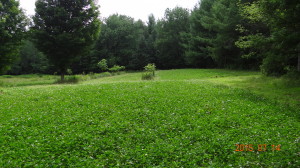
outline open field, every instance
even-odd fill
[[[36,77],[25,79],[9,78],[15,82],[14,87],[7,85],[0,87],[0,167],[172,167],[295,167],[299,166],[300,95],[300,86],[287,84],[283,79],[261,77],[258,72],[219,70],[207,70],[188,69],[178,70],[158,71],[154,81],[141,81],[141,73],[130,73],[91,80],[85,80],[76,84],[59,85],[52,83],[57,79],[53,76],[43,77],[42,85],[34,84],[30,86],[30,80],[36,81]],[[236,144],[249,145],[242,151],[236,151]],[[0,77],[0,82],[7,83],[6,77]],[[26,86],[21,84],[24,80],[29,81]],[[265,149],[263,144],[267,145]]]

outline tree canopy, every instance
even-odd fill
[[[248,26],[242,27],[242,31],[247,32],[239,38],[238,45],[242,48],[248,50],[248,54],[253,57],[257,57],[259,54],[263,61],[261,68],[264,74],[268,74],[281,75],[294,70],[295,70],[298,65],[298,71],[300,71],[300,20],[299,22],[300,5],[300,1],[291,1],[275,0],[271,1],[263,0],[255,0],[254,2],[241,4],[240,10],[244,17],[248,22]],[[251,29],[251,26],[257,29]]]
[[[190,13],[189,13],[188,9],[181,8],[177,7],[173,9],[167,9],[165,12],[165,17],[157,23],[157,27],[158,25],[157,31],[158,35],[157,36],[156,44],[158,52],[158,65],[162,68],[181,68],[185,67],[184,54],[185,51],[183,46],[184,40],[184,35],[188,32],[189,28],[189,17]]]
[[[1,0],[0,3],[0,58],[0,74],[5,72],[10,69],[10,67],[17,59],[18,55],[19,47],[21,44],[21,42],[24,37],[24,33],[26,30],[27,21],[26,17],[23,12],[19,7],[19,2],[15,0]]]
[[[100,30],[99,12],[94,0],[83,0],[79,1],[69,0],[37,0],[36,5],[36,15],[33,17],[34,25],[33,29],[34,33],[35,43],[38,49],[42,51],[57,68],[60,71],[63,81],[65,72],[78,57],[89,49],[95,40],[97,40]]]
[[[130,16],[115,14],[100,20],[98,8],[95,4],[95,0],[84,0],[80,1],[66,0],[37,0],[33,26],[30,28],[33,36],[35,46],[27,40],[19,53],[18,47],[22,38],[22,34],[25,30],[25,19],[16,1],[6,0],[1,3],[1,44],[0,71],[6,70],[14,62],[13,68],[9,73],[61,72],[62,77],[69,67],[75,73],[101,72],[98,63],[103,59],[107,60],[107,66],[112,67],[116,65],[125,66],[127,70],[142,70],[148,63],[153,63],[160,69],[187,68],[219,68],[260,70],[267,75],[283,75],[289,73],[300,72],[300,25],[298,17],[300,10],[300,2],[296,1],[272,0],[202,0],[191,10],[179,7],[172,9],[166,9],[164,17],[157,19],[151,13],[147,21],[135,20]],[[7,4],[14,4],[15,8]],[[18,29],[17,34],[13,28]],[[102,25],[100,33],[100,21]],[[16,59],[19,54],[20,60]],[[52,64],[56,67],[54,71]]]

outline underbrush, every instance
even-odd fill
[[[10,75],[6,75],[0,76],[0,87],[13,87],[30,86],[41,85],[62,84],[74,84],[78,83],[82,81],[86,81],[106,77],[125,74],[124,73],[126,72],[116,72],[112,73],[108,72],[103,72],[105,73],[90,73],[86,75],[67,75],[65,76],[65,80],[63,81],[60,80],[60,76],[56,75],[45,75],[39,74],[19,75],[14,76]]]
[[[90,73],[87,75],[78,75],[76,76],[80,78],[80,81],[86,81],[88,80],[101,78],[106,77],[112,76],[113,74],[109,72],[104,72],[102,73],[97,74],[95,73]]]
[[[142,74],[142,80],[153,80],[154,78],[153,73],[151,72],[145,72],[143,73]]]
[[[22,86],[41,85],[47,85],[55,83],[55,81],[59,78],[58,76],[50,75],[32,74],[28,75],[14,75],[16,76],[10,75],[4,75],[0,76],[0,86],[5,87],[18,87]]]
[[[79,82],[80,78],[74,75],[68,75],[70,76],[65,76],[65,79],[63,80],[59,79],[54,83],[59,84],[75,84]]]
[[[293,72],[290,72],[282,77],[285,81],[285,85],[289,87],[300,87],[300,72],[295,71],[291,71]]]

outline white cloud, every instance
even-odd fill
[[[146,21],[149,15],[152,13],[154,14],[156,18],[163,18],[165,9],[169,8],[173,8],[177,6],[184,7],[184,8],[193,9],[193,7],[197,4],[199,0],[98,0],[98,2],[100,6],[101,17],[107,17],[112,14],[116,14],[115,13],[127,15],[136,19],[141,19],[144,21]],[[20,0],[21,7],[26,10],[27,14],[29,15],[33,15],[34,13],[35,4],[35,0]]]

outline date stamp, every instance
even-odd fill
[[[271,144],[273,145],[261,144],[256,145],[250,144],[235,144],[236,148],[235,151],[239,152],[250,151],[248,152],[256,151],[260,152],[273,151],[280,151],[281,149],[281,145],[279,144],[280,145],[275,145]]]

